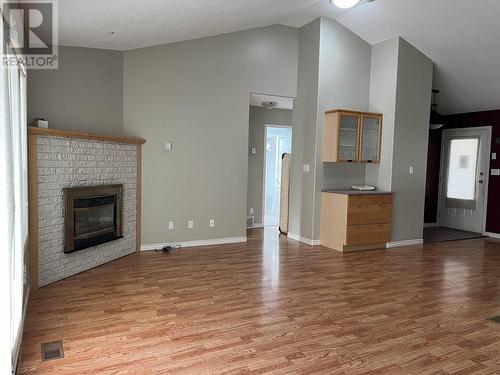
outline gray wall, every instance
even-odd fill
[[[366,182],[385,190],[389,190],[395,192],[393,211],[393,241],[422,239],[423,227],[428,138],[433,62],[403,39],[397,37],[373,46],[372,59],[370,101],[370,110],[382,112],[384,116],[382,139],[382,155],[380,165],[368,165],[366,173]],[[414,167],[414,174],[409,174],[410,165]]]
[[[312,240],[320,240],[320,220],[321,190],[325,188],[344,188],[356,183],[363,183],[365,179],[365,165],[323,164],[322,159],[324,119],[324,112],[329,109],[338,108],[368,110],[369,95],[371,48],[369,44],[335,21],[327,18],[319,18],[300,29],[298,94],[293,113],[294,135],[293,140],[290,218],[290,234]],[[310,164],[310,173],[302,172],[302,164]]]
[[[284,109],[266,109],[262,107],[251,106],[249,117],[249,147],[256,147],[256,154],[252,155],[249,151],[248,158],[248,171],[247,194],[247,215],[250,215],[250,208],[254,208],[255,224],[263,224],[262,207],[263,209],[263,190],[264,160],[265,144],[264,140],[265,136],[265,128],[266,124],[277,125],[283,125],[292,126],[292,111]]]
[[[284,26],[274,26],[195,40],[122,52],[61,46],[59,71],[30,71],[28,78],[28,105],[29,121],[36,117],[46,117],[53,128],[138,136],[148,139],[143,151],[143,240],[145,244],[245,236],[244,225],[248,204],[258,210],[262,205],[250,203],[256,192],[246,183],[249,175],[248,155],[249,119],[248,96],[250,92],[296,97],[293,114],[294,133],[291,175],[290,218],[289,228],[291,234],[314,240],[319,239],[320,190],[329,187],[345,188],[355,183],[365,182],[396,192],[394,211],[394,240],[421,238],[428,115],[432,62],[402,39],[396,38],[372,47],[336,22],[327,18],[319,18],[299,30]],[[321,159],[323,140],[323,111],[341,107],[377,111],[384,113],[382,163],[378,166],[323,164]],[[173,150],[169,152],[163,150],[164,141],[173,141]],[[188,219],[195,219],[195,229],[186,229]],[[175,221],[175,230],[168,230],[168,221]],[[207,221],[216,219],[216,228],[210,228]],[[303,164],[310,164],[310,172],[302,172]],[[407,169],[414,165],[415,174],[410,176]]]
[[[433,71],[433,62],[427,57],[403,39],[399,38],[398,79],[397,84],[395,125],[393,156],[392,189],[396,194],[394,199],[393,218],[393,240],[422,239],[424,218],[425,190],[427,159],[427,150]],[[414,166],[414,174],[409,175],[409,166]]]
[[[44,118],[48,120],[50,128],[91,132],[116,135],[122,134],[123,114],[123,53],[118,51],[60,46],[59,51],[59,70],[29,70],[27,83],[28,89],[27,103],[28,107],[28,124],[32,124],[35,118]]]
[[[299,31],[298,84],[298,91],[293,110],[293,130],[290,181],[289,222],[289,234],[297,236],[303,236],[307,238],[312,232],[312,226],[315,171],[314,167],[316,140],[316,129],[318,106],[320,26],[321,21],[319,18],[302,27]],[[303,172],[302,164],[310,164],[310,172]]]
[[[372,47],[370,97],[370,111],[375,112],[383,113],[381,152],[381,161],[379,165],[373,164],[366,166],[366,184],[375,186],[382,190],[390,191],[392,186],[392,168],[394,137],[396,102],[396,94],[398,67],[399,38],[393,38],[376,45]]]
[[[319,85],[319,103],[317,120],[315,202],[313,220],[314,224],[313,231],[310,238],[317,240],[320,236],[321,190],[325,188],[349,188],[354,184],[362,184],[365,180],[365,164],[323,163],[324,123],[324,111],[339,108],[361,110],[367,110],[369,105],[371,46],[366,42],[346,28],[333,20],[322,17],[321,22]]]
[[[249,92],[255,92],[292,97],[297,94],[298,30],[284,26],[273,26],[213,37],[129,51],[124,53],[124,130],[126,134],[145,138],[147,142],[143,149],[143,196],[142,234],[143,244],[245,236],[249,118]],[[169,152],[163,150],[164,141],[173,141],[173,150]],[[187,229],[187,219],[195,219],[195,229]],[[209,228],[209,218],[217,220],[215,228]],[[175,221],[175,230],[168,230],[169,220]]]

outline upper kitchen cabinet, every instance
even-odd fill
[[[360,132],[361,136],[360,145],[360,163],[380,163],[381,143],[382,115],[376,114],[362,114],[360,122],[361,126]]]
[[[326,111],[325,116],[324,151],[323,162],[329,162],[371,163],[380,163],[380,149],[382,125],[382,114],[337,109],[339,110]]]

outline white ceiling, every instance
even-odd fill
[[[254,106],[263,107],[262,103],[271,101],[277,103],[277,108],[282,109],[293,110],[293,98],[282,97],[278,96],[274,96],[268,95],[251,93],[250,96],[250,106]]]
[[[331,5],[328,0],[97,0],[59,0],[59,19],[60,43],[64,45],[124,50],[196,38],[276,24],[282,24],[299,27],[321,15],[335,19],[370,43],[374,44],[398,35],[406,39],[435,62],[435,87],[441,90],[439,112],[452,113],[499,108],[500,104],[500,74],[497,67],[500,57],[497,39],[500,35],[500,23],[497,18],[500,13],[500,0],[381,0],[361,5],[348,11],[342,11]]]
[[[500,12],[500,0],[377,0],[376,2],[353,10],[339,17],[338,21],[371,44],[375,44],[398,35],[402,37],[412,44],[435,62],[434,87],[441,90],[438,111],[443,114],[493,109],[500,108],[500,23],[498,19]]]
[[[280,23],[289,17],[302,11],[321,0],[140,0],[57,0],[59,7],[59,19],[60,41],[62,45],[102,48],[124,50],[197,38],[276,24]],[[106,35],[113,30],[115,35]]]

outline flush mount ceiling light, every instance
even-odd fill
[[[330,0],[332,4],[340,8],[344,9],[348,9],[353,7],[358,4],[361,0]]]
[[[263,103],[262,101],[262,106],[267,109],[273,109],[277,107],[278,105],[278,103],[274,101],[264,101]]]

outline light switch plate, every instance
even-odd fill
[[[491,175],[494,176],[500,176],[500,169],[492,169],[491,171]]]
[[[256,149],[257,148],[253,147],[251,149],[251,154],[254,155],[256,154]]]
[[[210,227],[215,227],[215,219],[210,219],[209,224]]]
[[[306,173],[310,172],[310,165],[308,164],[304,164],[303,167],[303,172],[307,172]]]
[[[250,215],[253,215],[254,213],[254,208],[250,208],[249,211]]]
[[[409,169],[409,173],[410,175],[414,174],[414,166],[410,166]]]
[[[172,149],[172,142],[165,142],[164,147],[165,150],[167,151],[171,151]]]
[[[175,229],[174,228],[174,223],[173,221],[169,221],[168,225],[168,229],[171,230]]]
[[[188,220],[188,229],[193,229],[194,225],[194,221],[192,220]]]
[[[495,152],[496,153],[492,153],[492,160],[496,160],[497,158],[497,153]]]

